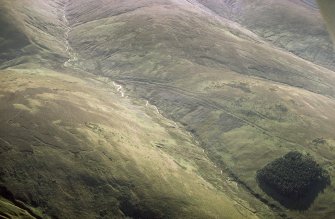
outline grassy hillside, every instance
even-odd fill
[[[331,60],[328,51],[318,50],[325,59],[310,59],[302,54],[321,44],[329,45],[322,28],[320,37],[304,29],[291,29],[302,33],[288,36],[290,43],[305,52],[297,56],[286,46],[270,41],[259,28],[268,29],[277,16],[269,18],[271,9],[287,2],[275,4],[271,1],[258,1],[241,11],[232,11],[230,16],[218,16],[209,5],[195,1],[155,0],[130,1],[112,0],[26,1],[26,7],[16,1],[3,1],[10,15],[15,17],[12,27],[23,35],[31,45],[39,49],[29,55],[16,56],[1,66],[13,66],[1,71],[0,92],[0,159],[4,161],[0,168],[0,184],[13,194],[14,198],[41,212],[44,217],[73,218],[116,218],[120,217],[163,218],[328,218],[334,215],[334,200],[335,116],[335,72],[318,65],[324,60]],[[256,171],[292,150],[311,155],[330,174],[331,185],[318,195],[309,209],[302,211],[289,210],[261,190],[256,181]],[[306,10],[311,11],[310,4],[292,1],[289,6],[298,13],[289,19],[298,23]],[[255,6],[269,23],[263,24],[251,19],[249,26],[242,22]],[[243,8],[234,1],[215,1],[228,7]],[[275,10],[279,17],[292,11]],[[300,44],[295,40],[303,34],[307,37]],[[315,29],[320,20],[315,20]],[[23,62],[16,62],[26,56]]]
[[[3,198],[0,198],[0,217],[3,218],[15,218],[33,219],[40,218],[42,217],[38,215],[31,212],[30,213],[25,209],[15,205],[15,204]]]
[[[240,0],[197,0],[202,4],[215,13],[226,18],[233,20],[249,29],[261,36],[266,40],[281,48],[293,53],[298,56],[326,67],[335,70],[334,54],[330,36],[318,8],[316,0],[285,0],[281,1],[271,0],[260,0],[256,1]]]
[[[108,76],[127,86],[134,96],[148,98],[169,117],[184,124],[198,139],[209,152],[211,159],[229,173],[249,191],[261,200],[265,199],[273,209],[297,217],[314,217],[319,214],[332,215],[333,211],[329,204],[334,202],[332,196],[333,186],[317,198],[314,206],[304,213],[277,209],[280,205],[268,197],[258,188],[255,178],[256,171],[266,164],[292,150],[296,150],[311,154],[334,175],[333,165],[334,151],[334,116],[332,112],[334,105],[334,87],[335,79],[334,72],[298,57],[289,52],[278,48],[233,22],[213,16],[205,9],[196,4],[184,2],[172,3],[173,7],[159,1],[151,6],[143,4],[136,9],[126,13],[112,11],[124,7],[124,0],[122,6],[117,4],[113,9],[103,8],[116,16],[93,19],[77,25],[74,22],[71,38],[72,45],[80,58],[78,63],[83,69]],[[80,17],[79,6],[70,9],[73,21],[78,20],[76,16]],[[325,144],[314,144],[313,139],[324,138]],[[85,8],[94,3],[88,2]]]
[[[145,105],[145,101],[134,102],[130,99],[122,99],[110,83],[104,79],[81,75],[81,79],[45,69],[12,69],[1,72],[1,126],[0,139],[2,164],[0,169],[1,175],[1,185],[13,193],[15,199],[39,209],[46,216],[54,218],[118,218],[128,216],[147,218],[174,218],[178,217],[189,218],[257,218],[248,208],[248,203],[242,204],[225,193],[229,188],[225,179],[202,151],[187,134],[170,121],[156,114],[152,106]],[[216,187],[205,178],[210,178],[220,184],[221,188]]]
[[[42,64],[47,67],[58,68],[68,57],[67,51],[65,53],[66,48],[64,36],[65,32],[65,25],[63,19],[63,1],[59,0],[55,1],[33,0],[1,0],[0,9],[1,13],[0,22],[1,26],[0,39],[0,49],[1,59],[0,68],[2,69],[24,63],[37,63]]]

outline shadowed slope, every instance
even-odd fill
[[[334,183],[326,188],[325,193],[318,196],[311,208],[303,212],[289,211],[268,196],[258,186],[254,176],[259,168],[292,150],[311,154],[321,166],[328,170],[333,183],[335,170],[332,162],[335,158],[335,114],[335,72],[292,54],[285,45],[279,48],[262,38],[262,28],[270,28],[255,18],[251,31],[237,23],[219,16],[196,1],[164,0],[141,1],[91,0],[71,0],[67,1],[37,1],[21,11],[22,15],[33,14],[36,19],[22,19],[16,22],[30,30],[25,32],[28,39],[35,39],[60,57],[41,63],[45,66],[59,67],[59,72],[67,66],[68,72],[88,72],[109,77],[124,88],[134,102],[106,92],[109,87],[93,80],[102,78],[84,73],[71,77],[37,66],[35,71],[23,64],[20,69],[7,70],[1,84],[2,96],[3,133],[1,144],[6,163],[2,171],[6,177],[2,182],[19,198],[34,206],[38,206],[49,215],[79,215],[85,217],[139,216],[144,217],[216,217],[314,218],[320,215],[327,217],[334,215]],[[305,19],[291,15],[291,10],[283,10],[288,2],[269,1],[280,9],[269,19],[271,6],[256,7],[270,24],[280,17],[286,17],[300,25]],[[320,45],[329,45],[317,20],[311,22],[313,29],[301,28],[307,37],[302,44],[292,43],[303,50],[306,44],[313,45],[315,39],[320,39]],[[246,19],[256,5],[252,0],[247,11],[239,10],[242,6],[233,1],[218,1],[232,7],[231,16],[241,13]],[[310,4],[302,6],[292,1],[289,5],[300,13],[311,10]],[[180,126],[162,117],[160,112],[187,128],[195,138],[187,137]],[[289,41],[301,36],[293,25],[288,34]],[[54,9],[49,17],[44,16],[50,7]],[[329,57],[326,51],[320,49],[320,54]],[[194,144],[196,139],[203,149]],[[37,53],[44,57],[44,50]],[[322,33],[314,36],[313,31]]]
[[[28,46],[30,43],[27,37],[11,22],[10,23],[10,18],[6,12],[6,10],[0,8],[0,24],[1,28],[0,33],[0,60],[1,64],[18,56],[22,55],[24,47]]]
[[[305,151],[314,155],[318,162],[331,169],[331,161],[335,155],[331,148],[335,146],[333,137],[335,118],[332,110],[335,105],[335,73],[329,70],[272,45],[234,22],[215,16],[196,2],[180,1],[176,3],[169,1],[172,6],[158,0],[150,6],[139,2],[135,9],[123,14],[123,8],[129,1],[114,4],[113,10],[100,5],[105,14],[114,14],[114,16],[87,20],[79,25],[74,24],[78,18],[74,15],[80,15],[80,7],[69,7],[69,13],[74,16],[68,16],[73,24],[71,43],[79,55],[78,66],[86,70],[114,78],[126,86],[135,96],[148,98],[161,110],[176,121],[180,121],[201,141],[204,148],[209,151],[212,160],[228,172],[248,190],[278,211],[277,205],[259,189],[255,180],[255,171],[276,157],[280,156],[291,150]],[[321,212],[325,215],[331,215],[333,211],[329,204],[335,201],[331,196],[321,194],[313,207],[303,214],[289,212],[290,216],[306,218],[313,217]],[[312,142],[321,136],[326,139],[326,144],[315,147]],[[95,13],[100,10],[98,6],[95,10],[88,12],[88,17],[93,18]],[[82,7],[88,8],[95,3],[88,1]],[[331,194],[332,186],[326,193]]]
[[[315,0],[285,0],[281,1],[271,0],[260,0],[256,1],[242,0],[218,0],[197,0],[201,3],[219,15],[237,22],[256,33],[275,45],[291,52],[303,58],[324,66],[331,69],[335,69],[335,59],[332,44],[324,22],[319,11]]]
[[[0,66],[3,68],[24,63],[39,63],[45,66],[56,67],[60,67],[59,65],[65,61],[67,56],[64,35],[64,30],[65,26],[63,18],[63,8],[64,1],[59,0],[55,1],[33,0],[1,0],[0,10],[5,13],[1,13],[1,25],[4,37],[2,40],[6,40],[10,43],[5,47],[11,51],[11,54],[3,53],[3,61]]]
[[[332,37],[334,42],[335,42],[335,19],[334,14],[335,6],[334,1],[326,0],[328,1],[322,0],[318,0],[319,5],[323,16],[327,23],[328,28]]]

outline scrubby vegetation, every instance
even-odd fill
[[[316,194],[328,184],[329,184],[330,178],[327,172],[320,167],[309,155],[304,155],[298,152],[289,152],[284,156],[273,161],[257,172],[257,179],[262,189],[276,199],[279,197],[293,201],[304,201],[304,198],[308,196],[312,193],[316,193]]]
[[[317,138],[315,139],[311,142],[315,145],[325,144],[327,141],[325,139],[321,138]]]

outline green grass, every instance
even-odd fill
[[[43,50],[29,50],[32,54],[12,60],[13,65],[25,63],[19,71],[2,73],[7,76],[1,79],[1,112],[3,123],[1,129],[4,141],[0,141],[8,170],[4,184],[9,185],[20,199],[42,207],[47,215],[78,215],[85,218],[100,216],[105,218],[138,214],[149,217],[174,216],[235,217],[258,216],[264,218],[279,217],[314,218],[320,215],[327,217],[334,215],[334,183],[318,196],[311,208],[303,212],[288,211],[259,188],[255,179],[256,171],[266,164],[292,150],[311,154],[321,166],[328,169],[334,182],[334,114],[335,81],[334,72],[302,59],[283,49],[279,49],[247,30],[226,20],[215,19],[195,6],[190,8],[188,3],[170,6],[139,1],[135,3],[123,2],[99,6],[100,1],[73,2],[68,8],[68,18],[72,27],[69,42],[80,58],[75,66],[93,74],[75,73],[70,69],[63,70],[63,63],[67,58],[64,49],[64,26],[57,19],[63,15],[52,0],[43,5],[36,4],[21,10],[12,10],[18,18],[17,24],[26,27],[24,33],[40,45]],[[318,64],[329,59],[324,29],[309,19],[307,23],[312,22],[311,31],[294,27],[292,31],[304,31],[283,38],[281,48],[295,48],[294,52],[307,59],[316,44],[324,56],[315,60]],[[123,85],[131,99],[119,101],[112,88],[95,81],[94,74],[110,77]],[[249,19],[256,24],[252,30],[271,41],[266,32],[276,26],[277,19],[270,19],[273,9],[266,4],[261,19],[270,21],[266,28],[257,20]],[[169,121],[155,114],[152,108],[145,108],[144,98],[156,105],[164,115],[183,125],[178,128],[171,128]],[[182,129],[190,130],[205,150],[205,154]],[[305,34],[303,40],[307,53],[299,54],[301,34]],[[72,77],[50,71],[51,68],[76,74]],[[313,140],[319,138],[325,139],[326,143],[314,145]],[[285,10],[276,10],[276,15],[291,13]],[[23,20],[24,14],[30,15],[27,23]],[[320,30],[320,40],[313,35]],[[34,29],[29,22],[36,24],[39,30]],[[293,44],[285,44],[294,37]]]
[[[230,194],[212,185],[206,178],[211,176],[217,182],[224,183],[224,181],[202,151],[183,130],[171,126],[171,121],[156,115],[153,108],[145,107],[145,103],[137,104],[128,99],[122,99],[112,86],[107,86],[99,81],[88,78],[81,79],[45,69],[29,70],[16,70],[2,71],[1,107],[2,121],[0,138],[2,163],[1,168],[1,185],[11,191],[16,199],[41,210],[43,216],[58,217],[73,217],[90,218],[94,217],[109,218],[131,217],[152,218],[174,218],[178,217],[189,218],[257,218],[257,216],[244,207],[231,198]],[[164,146],[163,148],[156,147],[157,143]],[[12,92],[14,98],[10,98]]]
[[[30,214],[26,211],[15,205],[9,201],[3,198],[0,198],[0,216],[6,218],[6,217],[11,218],[22,218],[31,219],[36,218]]]

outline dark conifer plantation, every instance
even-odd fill
[[[304,155],[295,151],[294,152],[290,152],[268,164],[257,172],[257,179],[262,189],[271,196],[279,201],[284,205],[290,205],[291,202],[296,204],[294,204],[293,208],[305,208],[307,199],[309,204],[312,200],[309,199],[314,199],[319,192],[330,182],[328,173],[324,170],[308,155]]]

